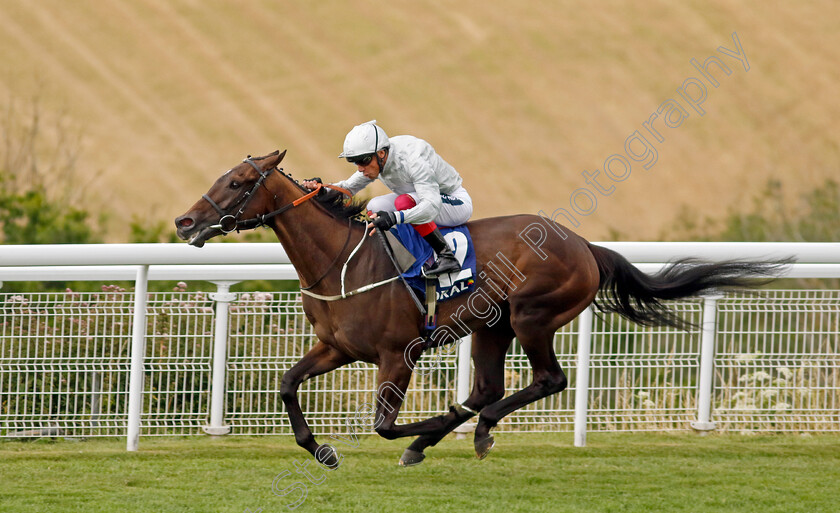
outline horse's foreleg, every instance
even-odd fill
[[[334,453],[329,450],[320,450],[318,445],[304,417],[298,400],[297,393],[300,384],[311,378],[333,370],[356,360],[324,343],[319,340],[304,357],[283,375],[280,392],[287,411],[297,444],[313,454],[319,462],[329,466],[335,466],[337,462]]]

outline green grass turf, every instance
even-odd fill
[[[286,470],[292,474],[279,481],[278,491],[302,481],[308,494],[296,511],[389,511],[434,513],[439,511],[518,512],[558,511],[569,512],[710,512],[714,511],[761,512],[840,512],[840,436],[767,436],[668,434],[590,434],[587,448],[573,448],[571,434],[500,434],[487,460],[479,461],[473,456],[471,439],[459,441],[449,438],[427,452],[427,460],[418,467],[402,468],[395,465],[408,441],[386,441],[374,436],[359,437],[357,449],[332,440],[344,457],[338,470],[325,473],[290,437],[142,438],[139,453],[126,453],[124,439],[71,441],[0,442],[0,510],[4,512],[255,512],[262,509],[262,513],[290,511],[286,505],[301,497],[299,491],[280,497],[272,493],[272,481]],[[317,486],[295,471],[295,464],[306,463]]]

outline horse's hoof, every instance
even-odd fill
[[[495,444],[494,438],[491,434],[485,438],[481,440],[476,440],[475,443],[476,456],[479,460],[486,458],[486,457]]]
[[[336,449],[328,444],[324,444],[319,446],[315,453],[316,460],[321,464],[331,469],[337,469],[340,463]]]
[[[425,457],[424,453],[415,451],[410,449],[406,449],[399,461],[399,465],[405,467],[417,465],[423,461]]]

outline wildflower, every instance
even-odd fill
[[[649,398],[650,396],[649,392],[642,391],[637,394],[638,398],[644,400]]]
[[[187,288],[187,284],[185,282],[181,281],[177,283],[176,286],[182,289],[186,289]]]
[[[734,410],[747,411],[751,411],[756,410],[756,406],[751,402],[747,401],[742,401],[744,402],[739,401],[733,408]]]
[[[736,356],[736,360],[740,362],[747,363],[751,362],[757,359],[761,354],[761,352],[754,353],[747,353]]]
[[[774,408],[777,413],[781,413],[790,409],[790,405],[786,403],[782,402],[780,402],[776,404]]]
[[[771,375],[766,372],[762,371],[757,371],[753,376],[754,381],[758,382],[759,381],[763,382],[765,381],[769,381],[772,377]]]
[[[776,369],[777,373],[781,374],[785,379],[790,379],[793,375],[793,373],[789,368],[785,367],[777,367]]]
[[[739,378],[739,382],[761,382],[768,381],[773,377],[766,372],[762,371],[758,371],[752,374],[745,374]]]
[[[644,400],[642,404],[645,408],[649,409],[656,408],[656,403],[648,399],[646,400]]]
[[[760,394],[761,398],[765,400],[769,400],[774,398],[774,397],[778,395],[778,390],[773,389],[769,389],[767,390],[763,390]]]

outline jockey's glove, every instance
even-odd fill
[[[380,211],[376,213],[377,217],[372,220],[372,224],[377,228],[383,231],[386,231],[398,223],[395,215],[393,212],[384,211]]]
[[[304,179],[305,183],[307,181],[313,181],[319,184],[323,184],[322,179],[319,177],[314,177],[312,178]],[[326,190],[327,189],[323,188],[317,193],[319,197],[323,195],[326,191]]]

